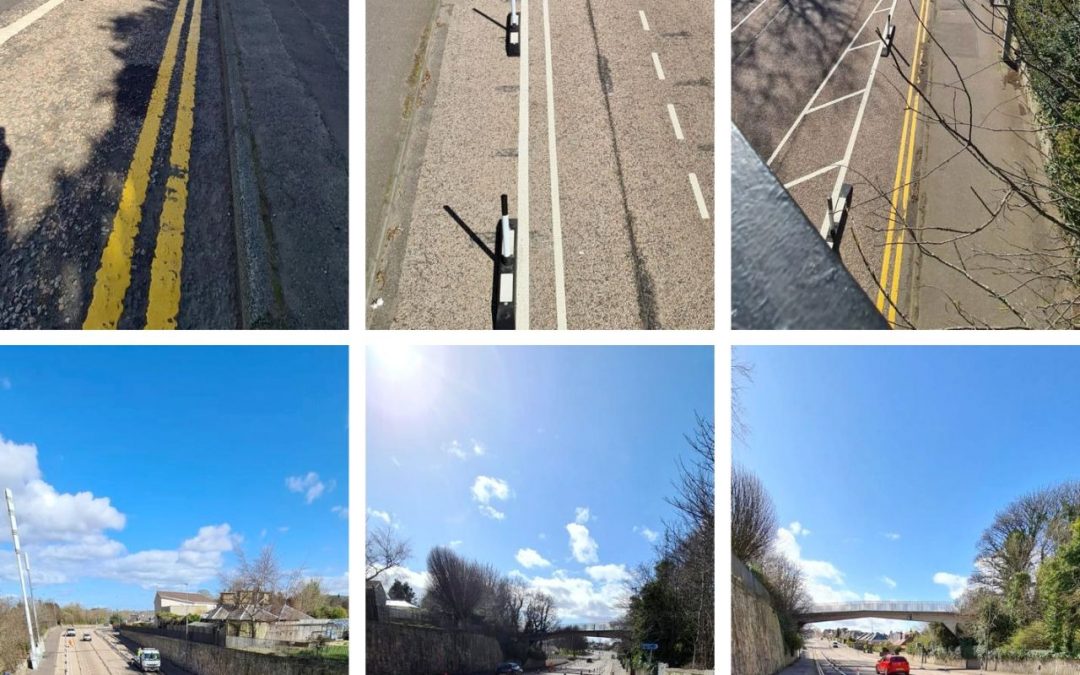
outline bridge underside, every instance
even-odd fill
[[[624,638],[629,636],[629,630],[574,630],[556,631],[544,634],[535,634],[529,637],[531,641],[543,641],[573,635],[583,635],[587,637]]]
[[[798,617],[798,622],[800,626],[811,623],[830,622],[861,618],[895,619],[899,620],[942,623],[955,635],[957,635],[957,625],[960,620],[960,616],[954,613],[932,612],[873,611],[861,610],[826,612],[805,614]]]

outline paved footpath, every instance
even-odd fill
[[[1019,75],[1001,60],[1004,19],[987,3],[972,3],[961,0],[933,0],[923,88],[930,98],[917,109],[919,139],[914,154],[916,170],[910,177],[910,202],[894,227],[887,231],[885,255],[871,262],[880,268],[886,294],[867,289],[895,325],[923,328],[990,327],[1068,327],[1068,319],[1058,315],[1068,299],[1069,283],[1047,275],[1067,278],[1071,263],[1056,225],[1032,208],[965,148],[965,137],[995,165],[1045,182],[1041,144],[1035,130],[1037,124]],[[943,116],[962,136],[957,139],[935,116]]]

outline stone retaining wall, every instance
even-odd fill
[[[141,646],[158,649],[164,658],[192,672],[202,675],[348,675],[348,664],[344,662],[334,662],[321,659],[300,659],[238,650],[121,629],[121,636]]]
[[[418,675],[466,675],[472,673],[492,673],[502,660],[502,652],[496,639],[478,634],[443,630],[438,628],[391,623],[369,622],[366,627],[366,661],[365,674],[370,675],[399,675],[403,673]]]

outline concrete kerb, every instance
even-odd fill
[[[238,282],[242,329],[277,327],[280,316],[284,315],[278,283],[272,261],[272,239],[262,215],[260,192],[256,175],[253,144],[244,93],[239,75],[239,54],[228,5],[233,0],[218,0],[216,4],[220,37],[223,88],[225,99],[227,143],[229,152],[233,222],[237,248]]]
[[[369,264],[365,274],[366,322],[369,328],[387,328],[393,313],[393,306],[400,274],[400,260],[409,234],[406,230],[392,242],[387,241],[389,224],[395,214],[395,205],[404,213],[411,212],[411,204],[397,204],[397,192],[410,192],[418,176],[419,166],[415,172],[408,171],[407,162],[411,149],[421,151],[426,143],[426,134],[417,132],[420,126],[429,122],[431,111],[420,104],[420,93],[429,85],[432,89],[432,98],[437,87],[437,74],[439,63],[433,63],[433,50],[441,50],[444,46],[447,31],[440,32],[438,21],[445,4],[439,0],[431,0],[431,13],[426,32],[426,42],[423,46],[421,60],[417,65],[419,72],[416,82],[406,93],[406,100],[411,101],[413,108],[401,133],[399,146],[390,182],[378,198],[385,200],[378,214],[379,230],[377,250],[366,254]],[[375,286],[379,269],[386,269],[382,296],[388,307],[381,312],[387,322],[385,326],[372,321],[373,313],[370,305],[380,294]],[[424,73],[433,70],[430,85],[425,82]],[[403,194],[402,202],[412,201]]]

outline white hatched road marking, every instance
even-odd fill
[[[731,29],[731,33],[733,33],[744,23],[761,7],[769,0],[762,0],[756,7],[741,20]]]

